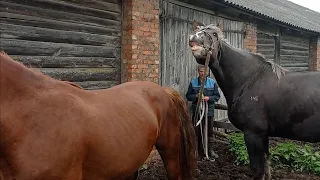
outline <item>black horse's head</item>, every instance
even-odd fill
[[[209,51],[213,52],[212,53],[212,56],[211,61],[216,60],[219,53],[220,47],[220,40],[223,39],[223,34],[221,30],[216,26],[212,24],[208,25],[194,21],[193,23],[193,27],[194,33],[189,36],[189,45],[191,48],[193,55],[196,59],[199,64],[204,64],[205,62],[206,56]]]

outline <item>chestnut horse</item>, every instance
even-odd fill
[[[193,174],[196,163],[195,154],[195,135],[193,125],[188,115],[185,103],[181,96],[174,90],[170,88],[164,88],[152,82],[129,82],[104,90],[85,90],[72,83],[60,81],[33,70],[14,60],[4,53],[0,53],[0,68],[1,72],[0,91],[1,108],[0,125],[0,180],[7,180],[87,180],[136,179],[138,169],[145,161],[155,145],[163,161],[169,180],[179,180],[192,179]]]

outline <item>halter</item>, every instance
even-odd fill
[[[202,31],[207,37],[209,37],[210,42],[210,46],[208,47],[207,47],[203,45],[199,45],[205,49],[207,54],[205,63],[204,72],[205,75],[207,74],[208,68],[209,63],[211,54],[212,54],[213,46],[217,43],[219,43],[219,40],[213,43],[213,39],[211,35],[205,31],[209,27],[205,27],[201,29],[198,31]],[[202,82],[201,84],[201,88],[199,93],[200,97],[202,97],[204,86],[206,78],[205,78],[206,76],[203,76]],[[194,118],[197,120],[198,116],[199,106],[200,106],[201,98],[198,98],[198,100],[196,108],[196,113]],[[220,59],[219,57],[218,64]]]
[[[208,132],[207,134],[208,128],[208,120],[207,116],[208,110],[208,103],[202,100],[204,87],[206,79],[206,75],[208,70],[208,67],[213,48],[213,44],[214,46],[216,42],[217,44],[218,42],[217,40],[214,44],[213,42],[213,39],[210,34],[204,31],[204,30],[208,28],[204,28],[200,30],[208,37],[209,37],[210,42],[210,46],[208,47],[201,45],[205,50],[207,54],[205,64],[204,71],[204,75],[202,78],[201,86],[198,98],[195,114],[194,118],[194,122],[196,122],[196,126],[198,126],[200,123],[201,135],[203,135],[202,130],[202,124],[201,122],[204,115],[205,117],[205,126],[204,131],[205,129],[204,139],[202,142],[204,141],[203,145],[204,147],[203,148],[205,152],[206,158],[210,160],[208,154]],[[202,112],[199,121],[197,120],[198,118],[200,103],[202,106]]]

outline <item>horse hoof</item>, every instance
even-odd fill
[[[206,157],[202,159],[210,162],[215,162],[215,158],[209,158],[211,157],[207,158]]]

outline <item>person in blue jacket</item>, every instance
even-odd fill
[[[203,100],[208,103],[208,115],[207,113],[208,119],[208,150],[209,158],[216,158],[218,157],[216,153],[214,152],[213,147],[213,126],[214,116],[215,102],[217,102],[220,98],[220,94],[218,90],[218,86],[216,82],[211,78],[206,75],[206,79],[204,88],[203,93]],[[194,120],[194,116],[201,86],[201,82],[202,78],[204,75],[204,66],[199,64],[198,68],[198,72],[199,76],[196,78],[192,79],[189,85],[188,90],[186,94],[186,97],[188,101],[192,101],[192,107],[191,105],[193,117]],[[202,141],[202,138],[200,129],[200,125],[198,126],[197,126],[195,130],[196,130],[198,151],[198,155],[201,159],[205,157]],[[202,125],[204,126],[204,118],[202,121]]]

